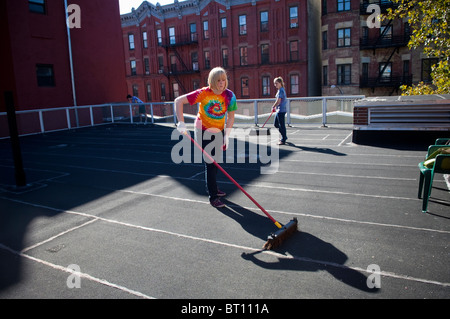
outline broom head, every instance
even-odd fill
[[[297,218],[294,217],[292,220],[277,231],[268,236],[268,241],[264,244],[263,249],[269,250],[274,249],[280,246],[284,241],[285,240],[292,235],[298,230],[298,222]]]
[[[270,130],[270,128],[258,127],[252,127],[249,134],[253,136],[271,135]]]

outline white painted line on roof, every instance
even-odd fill
[[[30,246],[25,248],[21,250],[21,253],[24,253],[32,249],[42,245],[59,237],[73,231],[83,227],[92,223],[99,219],[95,218],[91,220],[90,220],[87,222],[77,226],[71,228],[58,234],[51,237],[47,239]]]
[[[284,190],[296,192],[301,192],[320,193],[338,195],[345,195],[349,196],[364,197],[384,199],[407,200],[409,201],[414,200],[419,200],[416,198],[411,198],[398,196],[378,195],[369,194],[355,193],[344,192],[334,191],[330,191],[318,189],[312,189],[292,187],[279,186],[275,186],[259,182],[256,184],[241,184],[241,186],[244,185],[248,187],[253,187],[268,188],[273,189]],[[232,182],[224,181],[220,181],[220,183],[233,184]]]
[[[291,212],[266,209],[270,213],[276,213],[295,216],[301,216],[311,218],[331,220],[349,223],[374,225],[373,226],[389,227],[419,231],[433,232],[438,233],[450,234],[450,231],[441,230],[408,226],[402,225],[379,223],[364,221],[360,221],[333,217]],[[108,190],[132,194],[138,195],[149,196],[171,200],[189,202],[205,205],[210,205],[209,201],[205,201],[193,199],[170,196],[145,192],[122,189],[108,189]],[[97,216],[83,213],[70,211],[51,207],[44,205],[27,202],[2,196],[0,198],[10,201],[26,205],[47,209],[55,211],[71,213],[88,217],[96,218],[101,220],[102,218]],[[239,206],[252,211],[260,211],[255,207],[251,207]]]
[[[284,190],[299,192],[299,191],[304,192],[320,193],[352,196],[385,199],[408,200],[419,200],[416,198],[411,198],[398,196],[376,195],[371,194],[351,193],[346,192],[330,191],[319,189],[311,189],[294,187],[276,186],[262,183],[261,181],[257,183],[241,183],[241,186],[246,186]],[[140,173],[128,171],[106,169],[85,167],[81,166],[53,163],[55,165],[86,170],[100,171],[105,172],[114,173],[135,175],[140,176],[148,176],[162,178],[168,178],[186,180],[194,180],[193,176],[189,177],[182,177],[163,175],[158,174]],[[228,184],[232,184],[232,181],[218,181],[219,183]]]
[[[352,132],[348,134],[338,145],[338,146],[342,146],[347,139],[354,133]]]
[[[375,166],[394,166],[399,164],[387,163],[379,163],[359,162],[346,162],[326,161],[321,161],[305,160],[287,159],[283,159],[280,161],[285,162],[306,163],[318,163],[323,164],[344,165],[348,166],[357,165],[363,165],[372,167]],[[417,163],[416,165],[401,164],[401,167],[417,167]]]
[[[70,173],[56,171],[44,169],[39,169],[26,167],[26,168],[23,169],[26,171],[30,170],[31,171],[38,171],[52,173],[59,174],[56,176],[52,177],[33,181],[33,184],[37,183],[37,184],[47,181],[64,177],[70,175]],[[6,165],[0,164],[0,167],[14,168],[14,166],[12,165]]]
[[[120,290],[135,296],[147,299],[155,299],[155,298],[134,290],[127,288],[123,286],[112,283],[104,279],[101,279],[82,272],[76,272],[69,268],[46,261],[26,254],[21,252],[16,251],[0,243],[0,248],[8,251],[11,253],[44,265],[56,270],[57,270],[72,274],[75,274],[82,278],[113,288]]]
[[[112,172],[113,173],[122,173],[143,176],[159,176],[163,177],[164,175],[145,173],[141,173],[129,171],[115,170],[108,169],[94,168],[84,166],[70,165],[62,163],[52,163],[51,165],[88,170]],[[327,161],[293,160],[295,159],[284,159],[283,162],[292,162],[311,163],[349,165],[347,166],[358,165],[381,166],[393,166],[393,164],[383,163],[361,163],[355,162],[347,163],[343,162]],[[89,158],[94,158],[112,160],[124,161],[139,162],[151,164],[170,165],[176,165],[170,162],[164,162],[141,160],[129,160],[121,158],[103,157],[96,157],[92,156]],[[259,171],[260,168],[253,169],[251,168],[246,168],[232,167],[232,166],[228,169],[252,171]],[[329,176],[333,176],[333,174],[325,173],[313,173],[309,172],[304,174],[312,174]],[[194,166],[204,166],[200,163],[183,163],[183,165]],[[381,176],[355,176],[361,178],[385,178]],[[39,162],[34,161],[33,164],[44,165],[49,165],[49,163]],[[299,174],[302,172],[294,171],[292,172],[283,170],[278,172],[289,173],[295,173]],[[416,165],[410,165],[402,164],[402,167],[416,167]],[[335,176],[348,177],[355,177],[352,175],[337,175]],[[176,179],[185,179],[182,177],[172,176]],[[194,175],[186,179],[193,179]],[[393,178],[385,177],[389,180]],[[408,179],[403,179],[399,178],[399,180],[406,180]],[[64,175],[58,176],[58,178],[64,176]]]
[[[310,175],[325,176],[329,176],[346,178],[359,179],[357,178],[364,179],[377,179],[388,180],[409,181],[415,181],[418,179],[414,178],[404,178],[396,177],[374,176],[352,175],[342,174],[322,173],[306,172],[292,171],[288,171],[278,170],[277,173],[289,174]]]
[[[246,186],[250,186],[255,187],[276,189],[292,191],[299,192],[297,191],[307,192],[320,193],[340,195],[344,195],[361,197],[365,197],[387,199],[410,200],[417,200],[417,198],[412,198],[396,196],[378,195],[355,193],[342,192],[334,191],[330,191],[319,189],[311,189],[294,187],[276,186],[271,185],[258,182],[257,184],[247,183],[241,183],[241,185]],[[125,174],[129,174],[141,176],[149,176],[162,178],[185,179],[189,180],[193,180],[193,177],[179,177],[162,175],[145,173],[138,173],[129,171],[115,170],[106,169],[94,168],[72,165],[61,164],[53,164],[55,165],[67,167],[76,168],[87,170],[101,171],[105,172]],[[220,183],[228,184],[232,184],[232,182],[226,181],[220,181]]]
[[[158,229],[119,221],[84,213],[66,210],[62,210],[55,208],[42,205],[34,204],[18,200],[12,200],[14,201],[29,205],[36,206],[53,210],[59,211],[63,213],[73,214],[86,217],[95,218],[102,221],[141,230],[161,233],[181,238],[205,242],[213,244],[255,252],[259,252],[272,255],[284,259],[292,259],[307,262],[353,270],[361,272],[367,272],[367,269],[357,267],[353,267],[331,262],[318,260],[291,255],[285,255],[272,251],[268,251],[256,248],[240,245],[194,236]],[[450,283],[443,282],[419,278],[384,271],[379,274],[386,277],[395,278],[405,280],[437,285],[445,287],[450,287]],[[109,283],[105,280],[96,278],[86,274],[81,274],[82,277],[99,283],[119,289],[144,298],[154,298],[124,287]],[[1,244],[0,247],[23,257],[36,261],[51,267],[57,269],[67,272],[72,272],[67,268],[44,261],[13,250]]]
[[[195,174],[190,177],[186,178],[189,179],[195,180],[196,178],[197,177],[201,175],[203,175],[206,173],[203,171],[200,172]]]

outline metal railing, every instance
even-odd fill
[[[20,136],[43,133],[76,128],[118,123],[132,124],[159,123],[177,123],[174,102],[150,102],[148,103],[121,103],[53,108],[16,111],[17,124]],[[325,126],[329,124],[353,124],[353,108],[355,100],[364,99],[364,95],[350,96],[340,96],[311,97],[301,98],[289,98],[287,105],[287,116],[286,121],[287,125],[318,124]],[[256,99],[254,100],[237,100],[238,109],[235,113],[235,124],[260,125],[270,116],[275,99]],[[193,122],[198,112],[199,105],[184,105],[185,122]],[[0,139],[9,137],[7,117],[7,112],[0,112]]]
[[[388,35],[376,37],[371,37],[365,36],[360,39],[360,49],[373,49],[378,48],[401,47],[406,47],[410,39],[410,34],[404,34],[402,35]]]

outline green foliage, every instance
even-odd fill
[[[411,29],[411,36],[408,45],[409,49],[421,49],[425,55],[431,58],[438,58],[439,62],[433,66],[431,71],[432,83],[430,84],[421,82],[410,87],[404,86],[401,87],[404,95],[433,94],[450,94],[450,28],[449,24],[450,14],[450,0],[392,0],[393,3],[399,6],[394,9],[389,9],[387,14],[382,15],[382,19],[405,19],[406,17]]]

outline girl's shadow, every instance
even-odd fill
[[[315,272],[324,270],[331,274],[335,278],[348,285],[363,291],[375,293],[380,291],[376,288],[369,288],[367,282],[367,277],[362,273],[346,266],[345,263],[348,259],[347,255],[338,249],[330,243],[324,241],[313,235],[302,230],[299,223],[299,231],[284,242],[282,246],[274,251],[287,256],[294,256],[294,258],[278,258],[278,261],[269,263],[257,258],[257,254],[264,253],[264,250],[257,251],[252,253],[242,253],[242,258],[252,262],[256,265],[266,269],[280,270],[307,271]],[[272,222],[266,217],[244,208],[224,199],[228,206],[220,209],[222,213],[237,221],[245,230],[254,236],[266,240],[268,235],[274,231],[274,226],[269,224]]]

